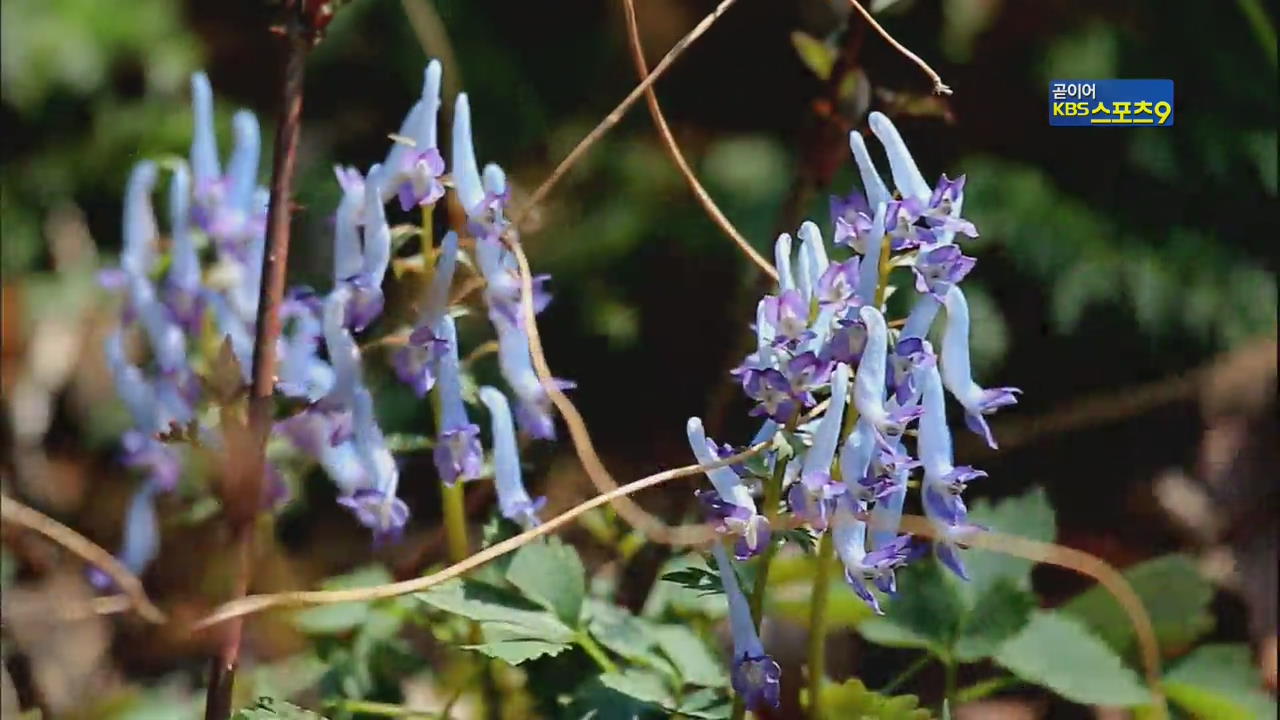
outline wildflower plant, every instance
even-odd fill
[[[875,152],[858,129],[848,136],[860,187],[829,201],[830,216],[778,236],[767,271],[777,279],[746,320],[753,346],[727,375],[748,401],[759,430],[743,445],[716,442],[696,416],[684,425],[694,465],[611,489],[562,515],[546,517],[546,499],[529,493],[521,450],[558,438],[557,408],[593,481],[604,473],[564,392],[575,383],[550,375],[535,318],[549,304],[548,275],[530,275],[504,169],[478,160],[468,96],[457,95],[447,134],[440,128],[442,65],[426,65],[421,90],[376,164],[333,168],[339,199],[332,211],[332,265],[324,288],[290,287],[275,309],[263,306],[264,259],[268,257],[268,191],[259,184],[261,132],[252,112],[235,113],[231,153],[220,153],[214,128],[214,93],[203,73],[190,79],[194,124],[188,157],[139,161],[125,186],[120,263],[100,275],[101,284],[120,299],[120,320],[103,345],[117,395],[131,418],[120,459],[140,480],[127,507],[117,561],[140,576],[163,550],[158,498],[172,493],[231,502],[221,490],[250,444],[245,397],[257,351],[275,358],[263,481],[253,512],[278,513],[294,499],[299,479],[317,468],[333,485],[338,503],[379,548],[400,543],[416,512],[401,496],[410,482],[396,454],[406,438],[383,430],[370,376],[382,372],[432,412],[431,430],[413,437],[440,481],[449,568],[396,584],[382,567],[331,580],[327,592],[277,596],[278,605],[306,604],[324,595],[340,613],[298,613],[293,625],[315,637],[335,715],[380,711],[370,659],[410,655],[397,635],[413,621],[486,660],[472,667],[490,688],[508,680],[487,659],[522,668],[528,681],[526,716],[585,717],[605,711],[628,717],[766,717],[797,695],[810,717],[928,718],[916,697],[869,691],[861,680],[831,683],[823,665],[831,603],[840,603],[866,640],[921,650],[947,667],[946,697],[978,698],[999,688],[979,685],[957,694],[956,665],[992,660],[1018,681],[1039,683],[1076,702],[1163,707],[1119,656],[1125,643],[1141,645],[1151,674],[1154,642],[1145,628],[1103,641],[1106,614],[1087,593],[1060,611],[1041,611],[1028,583],[1029,559],[1082,564],[1053,555],[1053,514],[1041,492],[969,509],[963,493],[986,472],[956,462],[948,408],[990,449],[998,446],[989,417],[1019,401],[1019,388],[981,386],[973,376],[966,280],[980,271],[965,245],[980,232],[965,212],[965,176],[928,182],[892,120],[878,111],[866,117]],[[619,602],[617,577],[589,572],[574,548],[544,535],[579,515],[624,568],[643,540],[619,530],[612,517],[582,514],[613,501],[621,512],[628,492],[682,475],[705,475],[709,485],[694,492],[710,549],[669,559],[639,613]],[[799,577],[809,640],[803,691],[768,646],[767,608],[787,615],[773,591]],[[462,498],[466,485],[491,481],[497,513],[472,556]],[[1108,677],[1084,688],[1067,669],[1035,654],[1042,643],[1060,643]],[[397,264],[417,269],[421,282],[407,323],[388,310]],[[1014,532],[1011,564],[964,551],[996,546],[991,528]],[[501,383],[476,377],[468,360],[492,346]],[[225,461],[225,477],[206,480],[193,470],[198,455]],[[280,334],[267,350],[257,346],[271,311],[279,314]],[[725,620],[721,657],[700,634]],[[1186,575],[1158,562],[1157,579],[1187,584]],[[274,605],[233,599],[234,617]],[[120,578],[95,568],[90,579],[105,592]],[[164,190],[165,220],[158,221],[155,198]],[[413,592],[414,602],[370,603]],[[478,302],[467,300],[463,285],[480,289]],[[889,318],[890,296],[906,316]],[[848,587],[828,587],[834,569]],[[493,338],[465,349],[460,339]],[[436,224],[452,226],[437,241]]]

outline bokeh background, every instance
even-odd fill
[[[1275,672],[1277,67],[1275,2],[875,0],[870,5],[887,29],[936,68],[956,94],[940,100],[921,73],[835,0],[741,0],[655,86],[678,139],[709,191],[743,233],[766,255],[775,235],[810,217],[828,228],[828,196],[854,187],[845,137],[874,108],[893,116],[927,176],[967,174],[966,213],[982,234],[969,246],[980,262],[965,286],[973,307],[978,379],[1025,389],[1021,404],[998,417],[999,453],[958,435],[958,456],[991,472],[972,494],[997,498],[1043,485],[1058,511],[1059,542],[1090,550],[1120,567],[1172,549],[1190,552],[1217,585],[1215,638],[1254,641]],[[0,27],[3,134],[0,204],[3,309],[4,489],[113,547],[131,482],[115,460],[124,423],[100,357],[101,339],[118,312],[94,283],[94,270],[118,253],[121,197],[131,164],[144,157],[185,153],[190,133],[188,74],[203,67],[212,78],[224,148],[235,108],[257,111],[268,146],[278,104],[282,44],[268,30],[277,8],[258,0],[3,0]],[[754,430],[727,372],[743,355],[761,277],[704,215],[662,149],[642,102],[556,187],[524,238],[536,271],[552,273],[555,299],[540,321],[555,373],[579,383],[574,395],[610,468],[621,479],[688,462],[683,419],[702,414],[717,438],[743,443]],[[331,166],[377,162],[418,91],[427,57],[446,61],[446,93],[469,91],[480,157],[508,168],[517,204],[635,83],[620,3],[561,0],[552,4],[453,0],[354,0],[342,8],[308,65],[290,279],[324,288],[329,259],[329,220],[340,193]],[[107,620],[71,632],[5,621],[7,666],[23,699],[77,708],[87,687],[127,697],[178,697],[202,669],[204,645],[191,638]],[[334,492],[321,479],[299,488],[299,501],[280,519],[254,585],[262,590],[302,587],[375,557],[363,532],[329,501]],[[1177,124],[1169,129],[1063,129],[1046,125],[1046,83],[1058,77],[1162,77],[1176,82]],[[181,618],[207,611],[220,589],[220,533],[208,510],[166,505],[165,551],[146,579],[150,590]],[[376,554],[402,575],[442,560],[435,483],[425,456],[404,459],[405,495],[416,516],[406,543]],[[51,548],[6,527],[6,596],[38,605],[51,593],[80,592]],[[640,25],[651,65],[714,5],[706,0],[641,0]],[[566,443],[535,449],[532,477],[556,510],[593,494]],[[378,411],[389,431],[411,431],[428,413],[384,373]],[[287,657],[302,641],[266,619],[251,626],[250,653],[262,659]],[[643,504],[671,519],[691,516],[689,488],[678,485],[645,495]],[[621,597],[641,603],[666,550],[647,546]],[[1037,571],[1037,589],[1050,599],[1078,591],[1084,583],[1059,572]],[[487,516],[486,497],[472,493],[475,523]],[[412,290],[393,281],[393,302]]]

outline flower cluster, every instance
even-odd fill
[[[758,302],[755,325],[756,347],[732,373],[754,405],[751,415],[766,418],[753,444],[784,431],[791,439],[789,456],[774,449],[764,456],[793,516],[818,533],[827,533],[844,566],[847,583],[876,613],[881,610],[875,590],[888,595],[896,591],[895,572],[926,547],[898,530],[912,472],[922,469],[921,504],[937,535],[932,547],[939,560],[963,579],[967,574],[957,551],[974,530],[961,495],[967,483],[986,473],[953,463],[951,434],[946,423],[945,389],[963,407],[967,426],[995,448],[986,416],[1017,401],[1017,388],[983,388],[971,377],[968,306],[960,284],[975,266],[956,241],[978,236],[974,225],[962,217],[964,179],[943,177],[930,188],[893,124],[881,113],[870,114],[870,128],[887,153],[894,191],[890,192],[858,131],[850,134],[851,147],[864,190],[830,202],[834,236],[830,248],[815,222],[804,222],[795,236],[781,235],[774,246],[778,288]],[[778,669],[761,647],[729,560],[717,543],[714,549],[728,600],[735,641],[733,686],[751,706],[777,704]],[[734,539],[737,559],[744,560],[769,546],[769,522],[759,513],[746,472],[725,467],[706,472],[714,489],[697,493],[720,532]],[[909,266],[914,274],[913,308],[898,330],[883,316],[890,267]],[[693,455],[703,464],[733,452],[706,439],[699,418],[687,423]],[[945,308],[946,321],[938,354],[927,337],[937,315]],[[916,426],[913,456],[905,439],[912,424]],[[841,247],[851,251],[845,260],[835,258]],[[826,410],[813,417],[824,394]]]
[[[394,250],[387,205],[418,212],[428,281],[406,343],[392,355],[392,370],[418,397],[429,397],[435,413],[434,465],[447,485],[481,477],[486,465],[478,427],[469,416],[451,288],[459,265],[477,267],[484,280],[484,299],[497,337],[500,370],[516,400],[514,416],[503,393],[486,386],[470,402],[484,404],[492,417],[494,474],[502,513],[525,526],[536,524],[541,501],[531,499],[522,484],[515,427],[534,438],[555,439],[551,402],[534,369],[521,308],[522,295],[515,258],[508,244],[519,241],[506,213],[509,192],[504,171],[493,163],[480,170],[475,157],[467,95],[456,97],[449,172],[436,142],[442,66],[433,60],[425,69],[421,96],[408,112],[384,160],[367,168],[335,167],[341,197],[334,216],[332,285],[325,295],[304,287],[291,287],[280,308],[283,330],[273,350],[278,365],[274,393],[302,409],[277,421],[273,431],[294,453],[319,465],[338,488],[339,500],[380,542],[397,539],[409,518],[409,508],[398,496],[400,471],[376,416],[374,400],[364,377],[364,357],[359,340],[384,313],[384,283]],[[104,285],[124,294],[123,324],[107,339],[106,354],[119,395],[132,416],[133,428],[124,438],[125,463],[147,474],[129,509],[121,558],[136,573],[156,556],[159,541],[153,497],[176,486],[184,467],[175,439],[189,437],[216,451],[227,451],[217,413],[203,411],[218,399],[205,396],[199,372],[211,365],[200,351],[229,346],[246,385],[250,380],[266,233],[267,191],[258,184],[260,133],[254,114],[242,110],[233,116],[234,146],[224,170],[216,143],[213,96],[206,76],[192,78],[195,125],[189,160],[170,163],[168,243],[162,243],[151,200],[162,167],[148,160],[135,166],[126,191],[121,264],[101,274]],[[465,226],[445,235],[437,248],[431,242],[432,211],[451,191],[467,214]],[[269,462],[264,506],[284,497],[282,470]],[[534,282],[534,312],[549,303],[542,276]],[[128,339],[140,335],[146,350],[141,363],[130,357]]]

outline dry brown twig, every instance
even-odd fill
[[[192,630],[200,630],[225,621],[273,608],[293,607],[385,599],[422,591],[454,578],[521,547],[534,539],[551,533],[588,511],[612,502],[617,498],[655,486],[672,479],[693,475],[744,460],[766,449],[770,443],[763,442],[738,454],[709,465],[690,465],[653,474],[592,498],[549,520],[518,535],[486,548],[462,561],[430,575],[390,584],[347,590],[325,591],[303,591],[249,596],[223,604],[210,615],[195,623]]]
[[[129,601],[131,606],[143,619],[157,624],[166,622],[166,616],[149,598],[140,580],[117,560],[112,554],[74,530],[6,495],[0,498],[0,515],[4,520],[41,534],[106,573]],[[101,598],[103,609],[110,610],[115,604],[108,598]]]
[[[678,145],[662,111],[653,88],[649,86],[644,91],[650,114],[665,148],[697,199],[711,219],[760,270],[776,282],[779,275],[773,265],[751,246],[747,240],[727,218],[694,174]],[[623,0],[632,57],[639,77],[643,80],[649,73],[638,28],[634,0]]]
[[[929,66],[924,60],[897,41],[875,20],[871,13],[856,0],[849,0],[850,4],[856,9],[874,30],[893,48],[917,65],[928,78],[932,81],[934,93],[940,95],[951,95],[953,90],[943,82],[940,75]]]
[[[619,122],[622,117],[646,89],[650,87],[693,42],[710,28],[714,23],[737,0],[724,0],[678,42],[668,52],[649,74],[586,136],[581,140],[532,194],[521,211],[513,217],[513,224],[520,226],[532,209],[540,205],[550,191],[576,162],[610,129]]]

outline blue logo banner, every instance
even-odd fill
[[[1102,80],[1052,80],[1049,84],[1048,101],[1049,125],[1057,127],[1093,126],[1108,127],[1141,127],[1145,126],[1168,127],[1174,125],[1174,85],[1172,79],[1106,79]]]

